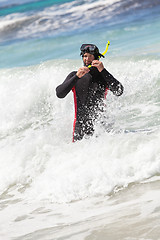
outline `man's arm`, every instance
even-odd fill
[[[101,72],[101,74],[107,85],[107,88],[112,91],[114,95],[118,96],[122,95],[124,87],[123,89],[123,87],[121,83],[116,79],[104,68]]]
[[[57,87],[56,90],[57,97],[62,98],[64,98],[71,90],[75,85],[77,80],[84,76],[85,74],[89,72],[89,69],[86,67],[82,67],[80,68],[79,68],[77,72],[75,71],[70,73],[62,84]]]
[[[118,96],[122,95],[123,91],[124,88],[123,88],[122,84],[111,75],[104,67],[102,62],[97,60],[95,60],[92,62],[92,66],[97,67],[98,70],[101,74],[103,78],[107,85],[107,88],[112,91],[114,95]]]
[[[56,89],[56,94],[58,98],[64,98],[71,90],[74,86],[76,82],[77,79],[79,79],[77,75],[76,76],[76,72],[71,72],[67,77],[63,83],[59,85]]]

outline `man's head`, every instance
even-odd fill
[[[96,45],[92,44],[82,44],[81,48],[80,49],[81,53],[79,54],[82,55],[84,64],[87,65],[88,65],[94,60],[99,60],[100,57],[104,57],[100,52],[99,54],[99,50]]]

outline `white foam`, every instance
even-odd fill
[[[72,128],[74,112],[73,103],[73,97],[71,92],[65,99],[58,99],[55,94],[55,89],[58,84],[62,82],[67,74],[81,65],[81,61],[68,61],[65,63],[62,61],[53,61],[39,65],[39,66],[7,70],[0,70],[1,77],[0,94],[1,101],[0,108],[1,113],[0,120],[0,134],[1,138],[0,143],[0,190],[2,194],[7,189],[14,185],[18,189],[24,187],[23,197],[26,199],[47,199],[48,201],[61,203],[73,201],[90,197],[109,194],[112,190],[117,191],[122,188],[126,187],[131,183],[143,181],[160,173],[160,167],[159,160],[160,152],[159,148],[160,134],[156,117],[159,112],[157,105],[158,92],[159,60],[153,60],[133,61],[125,60],[109,61],[103,61],[110,72],[124,84],[125,90],[124,95],[118,98],[109,93],[107,99],[107,115],[109,123],[114,123],[109,133],[104,133],[97,125],[95,137],[75,143],[71,143],[72,135]]]

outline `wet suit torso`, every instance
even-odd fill
[[[73,141],[80,140],[86,135],[92,135],[94,131],[94,123],[98,115],[98,112],[102,110],[103,102],[107,89],[111,90],[115,95],[120,96],[123,92],[123,88],[122,84],[111,75],[105,68],[100,73],[96,67],[92,67],[89,73],[85,74],[84,76],[80,78],[76,75],[76,71],[71,72],[67,77],[63,83],[56,88],[56,93],[58,98],[63,98],[72,90],[74,95],[75,113],[75,117],[73,131]]]

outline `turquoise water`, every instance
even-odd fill
[[[8,2],[12,5],[11,6],[7,7],[4,2],[4,6],[1,6],[1,9],[0,16],[5,16],[10,14],[19,13],[25,13],[29,14],[31,12],[35,13],[36,11],[40,11],[47,7],[51,6],[55,4],[62,4],[67,2],[71,2],[73,0],[49,0],[45,1],[42,0],[38,1],[31,1],[23,3],[23,1],[21,2],[17,1],[17,3]]]
[[[148,55],[159,56],[159,45],[160,35],[158,30],[160,26],[160,5],[158,1],[137,2],[137,4],[130,1],[127,8],[125,2],[120,3],[115,1],[112,3],[97,1],[31,1],[19,4],[17,0],[17,5],[9,5],[0,9],[1,14],[0,21],[0,52],[1,56],[0,63],[1,68],[9,67],[24,66],[41,63],[41,62],[52,59],[79,59],[79,48],[82,43],[87,42],[91,42],[97,44],[101,51],[104,51],[107,42],[109,39],[111,43],[108,55],[111,56],[142,55]]]

